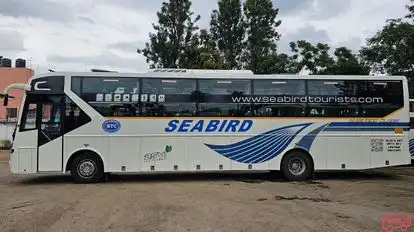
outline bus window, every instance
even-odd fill
[[[235,116],[246,116],[251,114],[250,103],[248,102],[240,102],[241,98],[245,96],[251,96],[251,81],[247,80],[235,80],[213,79],[209,80],[203,79],[199,81],[199,90],[204,96],[202,101],[199,105],[199,116],[213,116],[211,117],[218,116],[222,117]]]
[[[254,80],[253,83],[254,88],[253,93],[255,99],[260,99],[260,102],[252,102],[253,106],[254,115],[261,117],[300,117],[305,116],[305,112],[306,102],[300,102],[301,97],[305,96],[306,89],[305,88],[305,80]]]
[[[23,115],[21,128],[24,130],[29,130],[36,129],[36,118],[37,104],[33,103],[30,103],[27,109],[25,109]]]
[[[377,81],[365,80],[358,83],[360,83],[359,87],[358,100],[362,114],[361,116],[368,117],[384,117],[389,114],[403,107],[403,89],[401,81],[389,81],[383,80]]]
[[[143,79],[142,84],[143,85],[141,99],[147,99],[142,104],[142,115],[145,116],[161,117],[166,116],[178,116],[183,117],[196,115],[197,111],[195,99],[193,99],[192,95],[196,90],[196,80],[188,79]]]
[[[72,77],[71,87],[72,91],[82,98],[103,116],[135,116],[139,115],[139,109],[138,100],[136,100],[135,95],[138,96],[139,83],[139,79],[135,78],[120,77],[116,78],[112,77]]]
[[[308,95],[308,106],[307,115],[311,117],[348,117],[357,116],[358,108],[358,104],[351,99],[357,98],[357,82],[350,80],[309,80],[307,89]]]
[[[73,102],[69,97],[66,97],[65,102],[65,115],[64,113],[65,121],[64,119],[65,125],[64,127],[65,133],[67,133],[86,124],[91,121],[91,118],[82,110],[78,107],[78,105]]]

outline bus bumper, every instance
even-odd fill
[[[31,174],[36,173],[36,161],[34,158],[37,156],[31,155],[36,152],[36,149],[25,148],[23,149],[15,149],[13,150],[15,151],[10,153],[9,164],[10,172],[14,174]]]

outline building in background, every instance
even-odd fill
[[[13,83],[25,83],[34,75],[34,71],[31,69],[26,67],[26,61],[22,59],[16,59],[14,67],[12,65],[12,60],[7,58],[0,57],[0,91],[2,91],[9,85]],[[9,102],[7,107],[3,106],[2,101],[0,107],[0,120],[1,124],[0,133],[0,139],[5,139],[5,137],[10,138],[10,127],[14,127],[14,125],[17,121],[20,105],[24,92],[20,90],[12,90],[9,94],[15,98],[9,98]]]

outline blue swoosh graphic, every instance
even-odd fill
[[[286,149],[295,137],[302,131],[313,123],[305,123],[303,124],[293,125],[284,127],[269,131],[235,143],[227,145],[218,145],[204,144],[207,146],[222,155],[230,159],[241,163],[254,164],[266,162],[274,158]]]
[[[328,124],[324,124],[326,125],[321,126],[310,132],[301,139],[298,143],[298,147],[302,148],[308,151],[310,151],[310,149],[317,135],[321,132],[326,128]]]
[[[413,155],[414,157],[414,139],[410,139],[409,142],[409,151],[412,157]]]

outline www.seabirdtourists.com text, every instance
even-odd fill
[[[359,97],[337,96],[243,96],[241,97],[232,97],[232,102],[235,103],[338,103],[359,104],[375,104],[384,102],[382,97]]]

